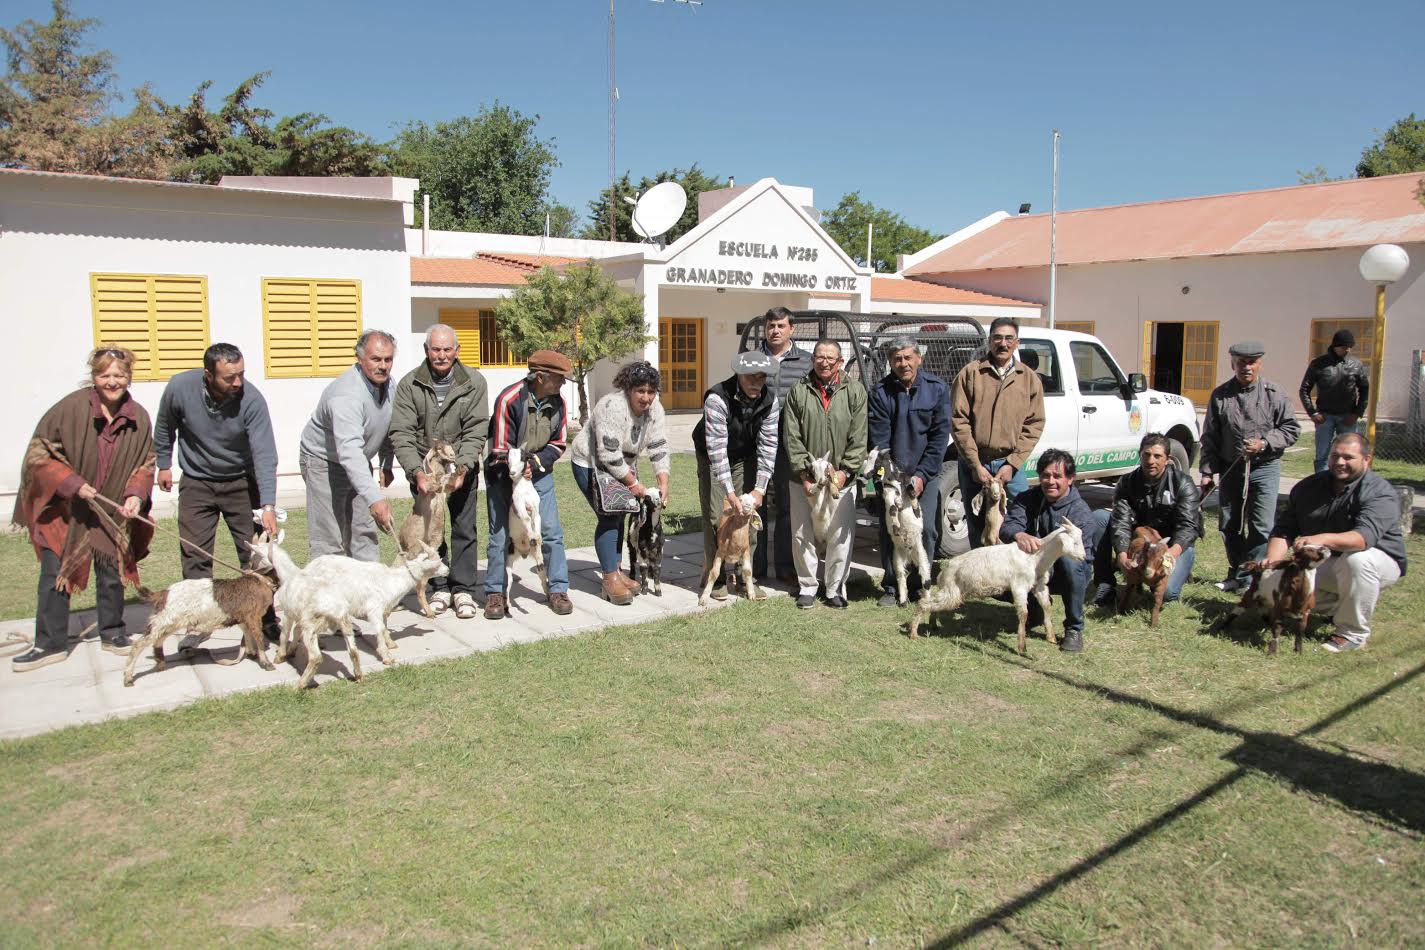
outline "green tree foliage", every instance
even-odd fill
[[[216,111],[209,111],[206,98],[212,82],[203,82],[184,106],[162,106],[169,123],[169,140],[176,160],[168,175],[175,180],[214,183],[227,175],[327,176],[377,175],[385,173],[382,147],[365,136],[345,127],[329,126],[327,116],[308,112],[282,118],[272,125],[272,111],[251,105],[252,96],[269,74],[259,72],[240,83]]]
[[[627,171],[616,183],[611,204],[609,188],[603,189],[597,198],[589,202],[589,224],[582,233],[585,238],[606,240],[610,237],[609,218],[611,206],[615,217],[615,240],[633,242],[645,240],[632,228],[632,206],[624,198],[634,199],[655,185],[667,181],[677,181],[688,195],[688,203],[681,217],[661,239],[665,244],[671,244],[698,224],[697,199],[702,192],[726,187],[726,180],[705,174],[695,162],[688,170],[674,168],[670,171],[660,171],[653,177],[643,177],[635,187]]]
[[[617,283],[592,262],[567,266],[562,274],[546,267],[530,277],[526,285],[498,304],[495,311],[499,332],[513,351],[526,354],[545,347],[565,354],[574,364],[573,378],[578,389],[580,424],[588,423],[587,375],[599,359],[616,359],[637,350],[653,339],[645,333],[645,320],[642,297],[618,288]]]
[[[1313,168],[1308,170],[1297,169],[1298,180],[1298,184],[1310,184],[1336,181],[1341,179],[1331,176],[1325,167],[1319,164]]]
[[[873,271],[894,272],[897,266],[897,256],[921,250],[943,236],[908,224],[897,214],[877,207],[861,198],[858,191],[843,196],[837,206],[823,215],[821,226],[858,264],[866,265],[867,224],[873,224],[871,262]]]
[[[548,216],[549,224],[549,236],[563,238],[575,238],[579,236],[581,228],[578,214],[573,208],[556,201],[550,201],[546,205],[544,210]]]
[[[421,179],[423,189],[431,194],[431,226],[443,229],[535,235],[543,233],[550,174],[558,164],[551,140],[542,140],[534,133],[539,116],[528,117],[497,102],[491,107],[482,108],[478,115],[430,125],[420,121],[405,125],[392,144],[391,168],[393,173]]]
[[[73,172],[90,172],[95,145],[95,129],[105,117],[113,95],[113,57],[107,50],[84,52],[84,34],[98,23],[92,18],[73,18],[68,0],[52,0],[53,18],[45,23],[25,19],[13,31],[0,29],[0,40],[5,44],[8,70],[0,86],[0,164],[34,169]]]
[[[1425,171],[1425,120],[1419,119],[1412,113],[1396,122],[1372,144],[1363,150],[1361,158],[1356,167],[1356,175],[1361,178],[1374,177],[1420,171]]]

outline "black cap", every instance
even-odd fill
[[[1353,333],[1348,329],[1342,329],[1335,332],[1331,342],[1331,347],[1343,347],[1353,348],[1357,344]]]

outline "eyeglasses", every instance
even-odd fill
[[[123,350],[116,348],[108,347],[110,348],[99,348],[94,351],[91,358],[96,358],[100,356],[110,356],[122,360],[126,359],[127,355]]]
[[[1012,342],[1017,339],[1017,335],[1007,335],[997,334],[990,337],[991,342]]]
[[[841,360],[841,356],[830,356],[818,355],[813,357],[814,362],[823,363],[835,363]]]

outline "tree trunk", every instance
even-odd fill
[[[587,424],[589,415],[588,406],[588,400],[585,381],[587,372],[582,362],[576,364],[574,376],[579,398],[579,421],[581,430]]]

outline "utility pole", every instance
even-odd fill
[[[1051,204],[1050,286],[1048,312],[1048,326],[1051,330],[1055,327],[1056,285],[1056,228],[1059,167],[1059,142],[1062,134],[1055,128],[1052,140],[1053,147]]]
[[[608,156],[609,168],[609,238],[611,242],[616,240],[616,215],[617,209],[616,198],[616,104],[618,97],[615,69],[615,0],[609,0],[608,31],[608,72],[609,94],[608,119],[609,133],[609,152]]]

